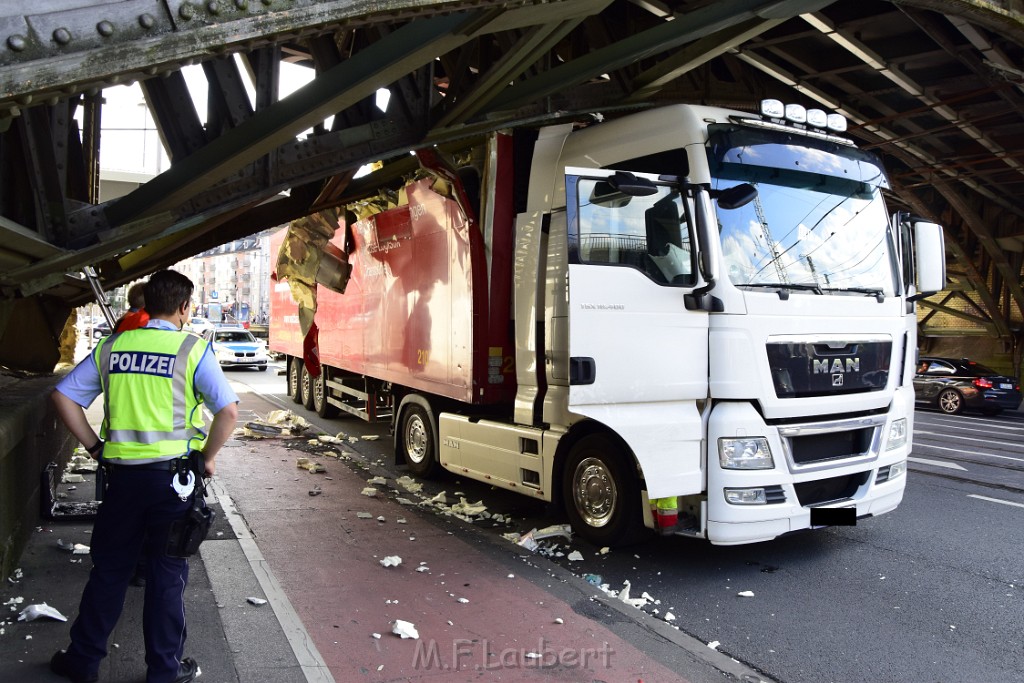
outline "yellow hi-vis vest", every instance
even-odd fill
[[[94,352],[104,398],[104,419],[100,433],[105,441],[103,459],[141,464],[185,456],[190,449],[201,450],[206,438],[201,396],[197,396],[193,382],[196,369],[209,344],[192,334],[154,328],[141,328],[112,335],[101,341]]]

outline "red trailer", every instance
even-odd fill
[[[509,403],[515,392],[514,358],[509,337],[511,211],[494,223],[495,236],[504,248],[487,251],[473,211],[448,195],[458,181],[438,183],[445,195],[434,190],[438,175],[408,183],[403,189],[407,203],[339,228],[331,242],[348,255],[352,271],[343,295],[318,286],[316,318],[321,375],[315,378],[303,364],[303,340],[297,309],[286,282],[276,282],[271,296],[270,349],[287,357],[289,396],[324,417],[341,409],[371,421],[391,418],[395,401],[413,390],[443,400],[472,404]],[[279,252],[286,230],[272,236],[271,247],[274,254]]]

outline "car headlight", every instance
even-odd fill
[[[907,422],[906,418],[901,418],[893,421],[890,425],[886,446],[886,450],[892,450],[906,445],[907,441]]]
[[[230,359],[234,357],[234,352],[229,349],[225,347],[219,347],[215,346],[214,349],[215,355],[220,359]]]
[[[720,464],[723,469],[741,469],[745,470],[758,469],[774,469],[774,464],[767,439],[763,437],[756,438],[719,438],[719,454]]]

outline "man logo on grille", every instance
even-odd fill
[[[836,387],[843,386],[843,382],[844,374],[832,374],[832,386]]]

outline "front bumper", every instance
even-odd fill
[[[909,450],[908,443],[886,451],[886,440],[892,420],[905,416],[891,413],[860,420],[836,420],[777,427],[766,424],[750,404],[730,403],[717,405],[709,418],[707,537],[714,544],[728,545],[766,541],[790,532],[811,528],[811,509],[815,507],[830,508],[855,508],[857,519],[882,514],[896,508],[902,500],[906,478],[904,474],[888,479],[890,466],[906,461]],[[719,437],[754,436],[767,437],[773,456],[774,468],[761,470],[725,470],[719,466],[717,448]],[[866,444],[861,452],[819,461],[809,461],[798,455],[807,446],[794,444],[799,439],[810,439],[812,448],[832,433],[842,443],[844,433],[855,428],[860,432],[874,430],[874,437],[849,441]],[[743,505],[726,502],[725,489],[766,488],[768,503]]]

